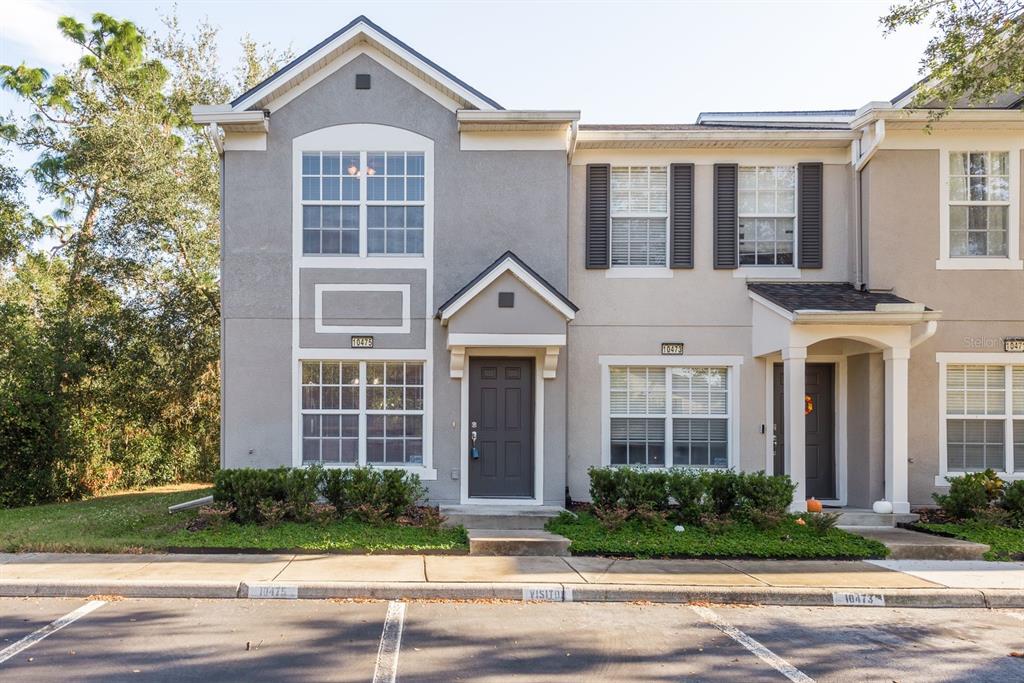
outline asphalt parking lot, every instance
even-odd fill
[[[1008,610],[764,607],[557,603],[352,602],[307,600],[87,599],[0,598],[0,680],[10,683],[23,681],[242,680],[391,681],[489,681],[518,680],[657,681],[702,680],[715,681],[1024,681],[1024,658],[1010,655],[1024,651],[1024,614]]]

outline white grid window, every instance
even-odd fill
[[[949,160],[949,248],[951,257],[1008,257],[1008,236],[1010,189],[1009,152],[951,152]]]
[[[358,256],[361,252],[372,256],[423,255],[426,202],[426,168],[424,152],[355,152],[305,151],[301,159],[302,249],[304,255],[333,255]]]
[[[611,172],[611,265],[616,266],[637,266],[658,267],[667,265],[668,223],[668,173],[666,167],[612,167]]]
[[[423,463],[423,431],[424,397],[423,364],[406,362],[367,363],[366,370],[367,442],[366,457],[367,463],[382,464],[414,464],[419,465]]]
[[[376,255],[389,254],[423,254],[425,175],[424,153],[398,152],[368,152],[367,157],[367,219],[368,253]]]
[[[301,379],[302,463],[343,464],[423,465],[424,364],[420,362],[304,361],[301,365]]]
[[[618,366],[609,368],[609,407],[610,461],[611,465],[682,466],[724,468],[728,466],[730,418],[729,377],[727,368],[681,367],[647,367]]]
[[[360,190],[358,173],[359,152],[322,152],[315,151],[302,153],[302,208],[303,254],[354,255],[359,253],[359,208]]]
[[[945,392],[946,470],[950,472],[977,472],[990,468],[999,472],[1024,472],[1024,366],[998,365],[950,364],[945,367]]]
[[[738,182],[738,241],[740,265],[783,265],[790,266],[794,264],[796,214],[796,189],[797,181],[796,168],[792,166],[755,167],[740,167]]]

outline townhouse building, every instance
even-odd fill
[[[1020,240],[1024,113],[1018,93],[981,108],[957,108],[929,126],[929,112],[907,109],[914,91],[851,110],[705,113],[692,125],[585,125],[577,111],[508,110],[361,16],[231,103],[194,107],[194,120],[208,125],[222,152],[222,467],[399,466],[420,475],[434,503],[503,506],[512,512],[588,499],[588,467],[601,466],[728,468],[789,474],[797,484],[794,510],[812,496],[837,507],[864,508],[886,499],[898,514],[929,502],[948,476],[992,467],[1006,478],[1024,477],[1024,271]]]

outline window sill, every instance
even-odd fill
[[[780,279],[801,279],[802,274],[799,268],[790,266],[741,266],[733,270],[733,278],[756,279],[767,279],[771,280]]]
[[[411,474],[417,474],[422,481],[433,481],[437,480],[437,470],[433,468],[428,468],[424,466],[381,465],[379,464],[367,464],[375,469],[390,470],[394,469],[407,471]],[[323,469],[350,469],[356,467],[355,465],[337,464],[322,463]]]
[[[1021,259],[980,257],[980,258],[966,257],[962,258],[941,258],[936,260],[936,270],[1024,270],[1024,263]]]
[[[641,267],[613,266],[605,271],[605,277],[611,279],[671,279],[674,275],[673,271],[667,267]]]
[[[944,475],[936,475],[934,483],[935,486],[948,488],[950,484],[946,481],[946,477],[956,478],[968,474],[965,472],[949,472]],[[1024,480],[1024,472],[1006,473],[1008,472],[996,472],[996,476],[1005,481],[1009,481]]]

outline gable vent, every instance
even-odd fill
[[[370,74],[356,74],[355,81],[355,88],[358,90],[369,90],[371,87],[371,78]]]

